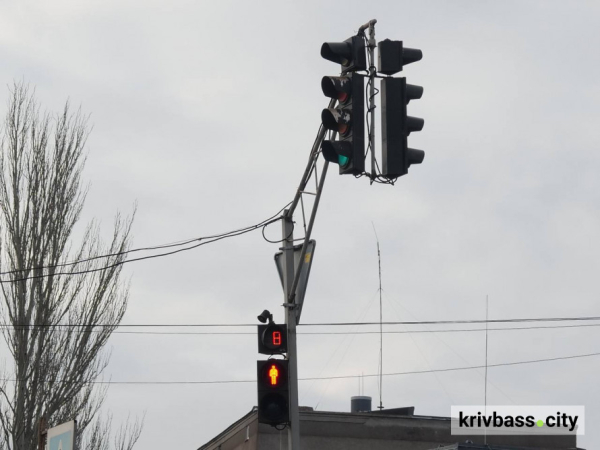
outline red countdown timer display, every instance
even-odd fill
[[[270,334],[269,338],[272,343],[273,346],[277,346],[277,347],[281,346],[282,342],[282,336],[281,331],[277,330],[273,330]]]
[[[258,349],[259,353],[269,355],[287,353],[287,325],[268,324],[270,325],[258,325]]]

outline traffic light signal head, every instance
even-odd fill
[[[405,78],[389,78],[382,79],[381,84],[382,106],[382,175],[391,179],[407,174],[411,164],[421,164],[424,158],[424,151],[408,148],[407,137],[411,132],[423,130],[424,119],[407,116],[407,105],[410,100],[421,98],[424,89],[419,86],[408,85]]]
[[[333,62],[341,64],[342,68],[342,73],[359,70],[367,70],[366,57],[366,49],[363,37],[359,36],[354,36],[340,43],[324,43],[321,48],[321,55],[323,58]]]
[[[287,352],[287,325],[278,325],[273,323],[268,325],[258,325],[258,353],[270,355],[285,353]]]
[[[258,422],[273,425],[277,425],[284,424],[289,422],[289,401],[288,378],[288,360],[280,360],[273,359],[265,361],[257,361],[258,401]]]
[[[322,123],[325,128],[332,131],[338,132],[338,141],[323,140],[322,151],[324,158],[328,161],[339,165],[339,174],[360,174],[364,172],[364,146],[365,142],[364,131],[364,76],[354,73],[339,77],[326,76],[322,78],[321,86],[325,96],[339,100],[336,108],[327,108],[322,111]]]
[[[403,70],[403,66],[420,60],[422,59],[422,51],[418,49],[404,48],[402,41],[393,41],[386,39],[378,43],[378,72],[388,75],[392,75]]]

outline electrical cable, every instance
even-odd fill
[[[147,332],[139,331],[113,331],[113,334],[129,334],[152,335],[255,335],[257,332],[167,332],[153,331]],[[600,324],[580,324],[576,325],[543,326],[535,327],[517,327],[495,328],[489,328],[488,331],[513,331],[526,330],[549,329],[584,328],[589,327],[600,327]],[[477,328],[475,329],[453,329],[431,330],[416,330],[410,331],[406,330],[398,331],[383,331],[382,334],[421,334],[426,333],[485,332],[486,328]],[[379,334],[379,331],[348,331],[346,332],[298,332],[297,335],[315,335],[319,336],[328,335],[362,335]]]
[[[381,322],[385,325],[422,325],[461,324],[510,323],[545,322],[563,322],[600,321],[600,316],[581,316],[579,317],[527,318],[476,320],[450,320],[428,321],[409,321]],[[212,324],[208,323],[198,324],[171,324],[157,323],[155,324],[118,324],[117,328],[153,328],[167,328],[224,327],[255,327],[259,324],[228,323]],[[38,327],[66,328],[87,327],[116,327],[111,324],[30,324],[26,325],[0,324],[0,328],[31,329]],[[300,323],[297,327],[320,326],[379,326],[379,322],[349,322],[345,323]],[[485,331],[485,327],[477,329],[443,330],[393,331],[383,331],[383,333],[397,333],[395,334],[422,332],[452,332]],[[562,328],[592,326],[600,326],[600,324],[580,324],[567,326],[524,327],[513,329]],[[322,332],[320,333],[300,333],[303,334],[352,334],[348,332]],[[512,328],[489,328],[489,331],[498,331],[507,330]],[[379,331],[356,332],[356,334],[364,334],[379,333]]]
[[[296,223],[292,222],[292,229],[288,235],[284,239],[278,240],[272,240],[268,239],[265,235],[265,230],[266,228],[270,223],[267,224],[262,227],[262,236],[264,240],[270,243],[276,244],[281,243],[288,240],[293,234],[295,224]],[[299,239],[295,239],[296,242]]]
[[[111,264],[96,268],[84,270],[64,272],[56,272],[49,274],[34,275],[8,280],[0,279],[0,283],[9,283],[23,281],[32,279],[66,275],[78,275],[96,272],[116,267],[127,263],[167,256],[190,250],[227,238],[241,235],[266,226],[281,219],[281,217],[276,217],[292,202],[289,202],[274,215],[254,225],[213,236],[196,238],[179,243],[167,244],[161,246],[149,247],[101,255],[68,263],[53,265],[36,267],[27,269],[15,270],[8,272],[2,272],[2,274],[17,273],[33,270],[39,270],[55,268],[59,267],[72,266],[97,259],[125,255],[135,251],[140,251],[148,249],[165,248],[188,244],[192,242],[201,241],[197,244],[184,248],[167,252],[135,258],[127,259]]]
[[[53,265],[30,267],[8,271],[0,272],[0,275],[8,275],[8,274],[24,272],[34,270],[39,270],[69,266],[91,261],[98,259],[105,258],[142,251],[146,251],[180,246],[189,244],[196,241],[212,238],[217,236],[209,236],[207,237],[191,238],[191,239],[165,244],[154,246],[138,248],[125,251],[99,255],[79,260],[66,262]]]
[[[600,316],[582,316],[578,317],[531,318],[497,319],[484,320],[486,319],[466,320],[449,320],[427,321],[393,321],[383,322],[383,325],[426,325],[449,324],[474,324],[497,323],[509,323],[532,322],[548,322],[571,321],[595,321],[600,320]],[[307,323],[299,324],[299,326],[354,326],[379,325],[379,322],[334,322],[332,323]]]
[[[434,334],[433,336],[443,345],[447,348],[466,364],[469,365],[474,364],[464,357],[448,343],[448,339],[444,339]],[[577,325],[541,327],[512,327],[498,328],[501,330],[547,328],[554,328],[586,326],[600,326],[600,324],[579,324]],[[394,302],[415,320],[419,319],[405,306],[399,300],[396,302],[389,301],[389,304],[400,319],[400,315],[394,306]],[[516,404],[504,391],[491,380],[486,380],[486,384],[488,383],[493,387],[511,403]],[[489,329],[486,324],[486,328],[482,328],[477,330],[485,332],[487,337]],[[485,379],[487,378],[478,370],[475,372]],[[411,340],[417,345],[415,339],[409,334],[411,336]],[[438,379],[441,385],[443,383]],[[436,379],[439,377],[435,374]],[[424,329],[429,331],[429,328]],[[425,358],[424,353],[423,356]]]
[[[256,383],[256,379],[250,380],[218,380],[196,381],[91,381],[83,384],[99,384],[122,385],[166,385],[219,384],[248,383]],[[600,351],[594,353],[582,354],[532,360],[518,361],[508,362],[504,363],[488,364],[488,367],[503,367],[566,360],[585,358],[596,356],[600,356]],[[483,365],[470,366],[408,371],[382,374],[385,376],[396,376],[447,372],[478,369],[485,368],[484,364]],[[346,375],[323,377],[315,377],[299,378],[298,381],[326,380],[335,379],[348,379],[364,377],[378,377],[379,374]],[[57,380],[52,383],[72,383],[68,381]],[[15,382],[18,380],[12,379],[1,379],[1,381]]]
[[[376,155],[374,155],[375,167],[371,167],[371,171],[375,173],[375,176],[371,176],[374,174],[363,173],[355,176],[355,178],[359,178],[363,176],[369,176],[371,183],[374,182],[382,184],[394,185],[397,178],[392,179],[382,176],[380,167],[379,167]],[[373,95],[368,94],[373,82],[373,78],[371,78],[370,70],[375,68],[369,51],[367,52],[369,69],[368,75],[370,76],[365,88],[365,96],[368,100],[369,106],[372,101],[381,91],[375,87],[373,87],[374,91]],[[373,152],[371,144],[372,137],[369,117],[370,113],[377,107],[374,104],[373,107],[368,107],[365,115],[368,134],[368,141],[367,148],[365,152],[365,162],[368,156],[369,151]],[[365,41],[365,45],[368,46],[369,44],[367,36],[363,32],[363,38]]]

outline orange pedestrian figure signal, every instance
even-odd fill
[[[269,371],[269,373],[270,381],[271,385],[275,386],[278,384],[278,380],[280,375],[279,369],[274,365],[272,365]]]
[[[277,425],[289,422],[289,398],[288,379],[289,361],[284,359],[271,359],[267,360],[257,361],[257,382],[258,404],[258,422],[264,424]],[[271,342],[273,335],[272,329],[264,335],[265,341]],[[282,330],[281,334],[282,342],[284,345],[286,336]]]

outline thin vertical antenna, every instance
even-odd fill
[[[377,233],[373,221],[372,224],[376,238],[377,244],[378,263],[379,277],[379,290],[380,322],[380,343],[379,366],[379,397],[380,403],[378,407],[380,410],[384,409],[382,402],[382,394],[383,386],[382,388],[383,364],[383,339],[382,324],[383,320],[382,309],[382,287],[381,264],[380,247]]]
[[[364,395],[364,372],[361,372],[361,375],[359,381],[359,395]]]
[[[488,363],[488,320],[489,302],[488,295],[486,295],[486,322],[485,345],[485,366],[484,389],[484,416],[487,416],[487,385]],[[487,427],[484,428],[484,445],[488,444],[487,443]]]

